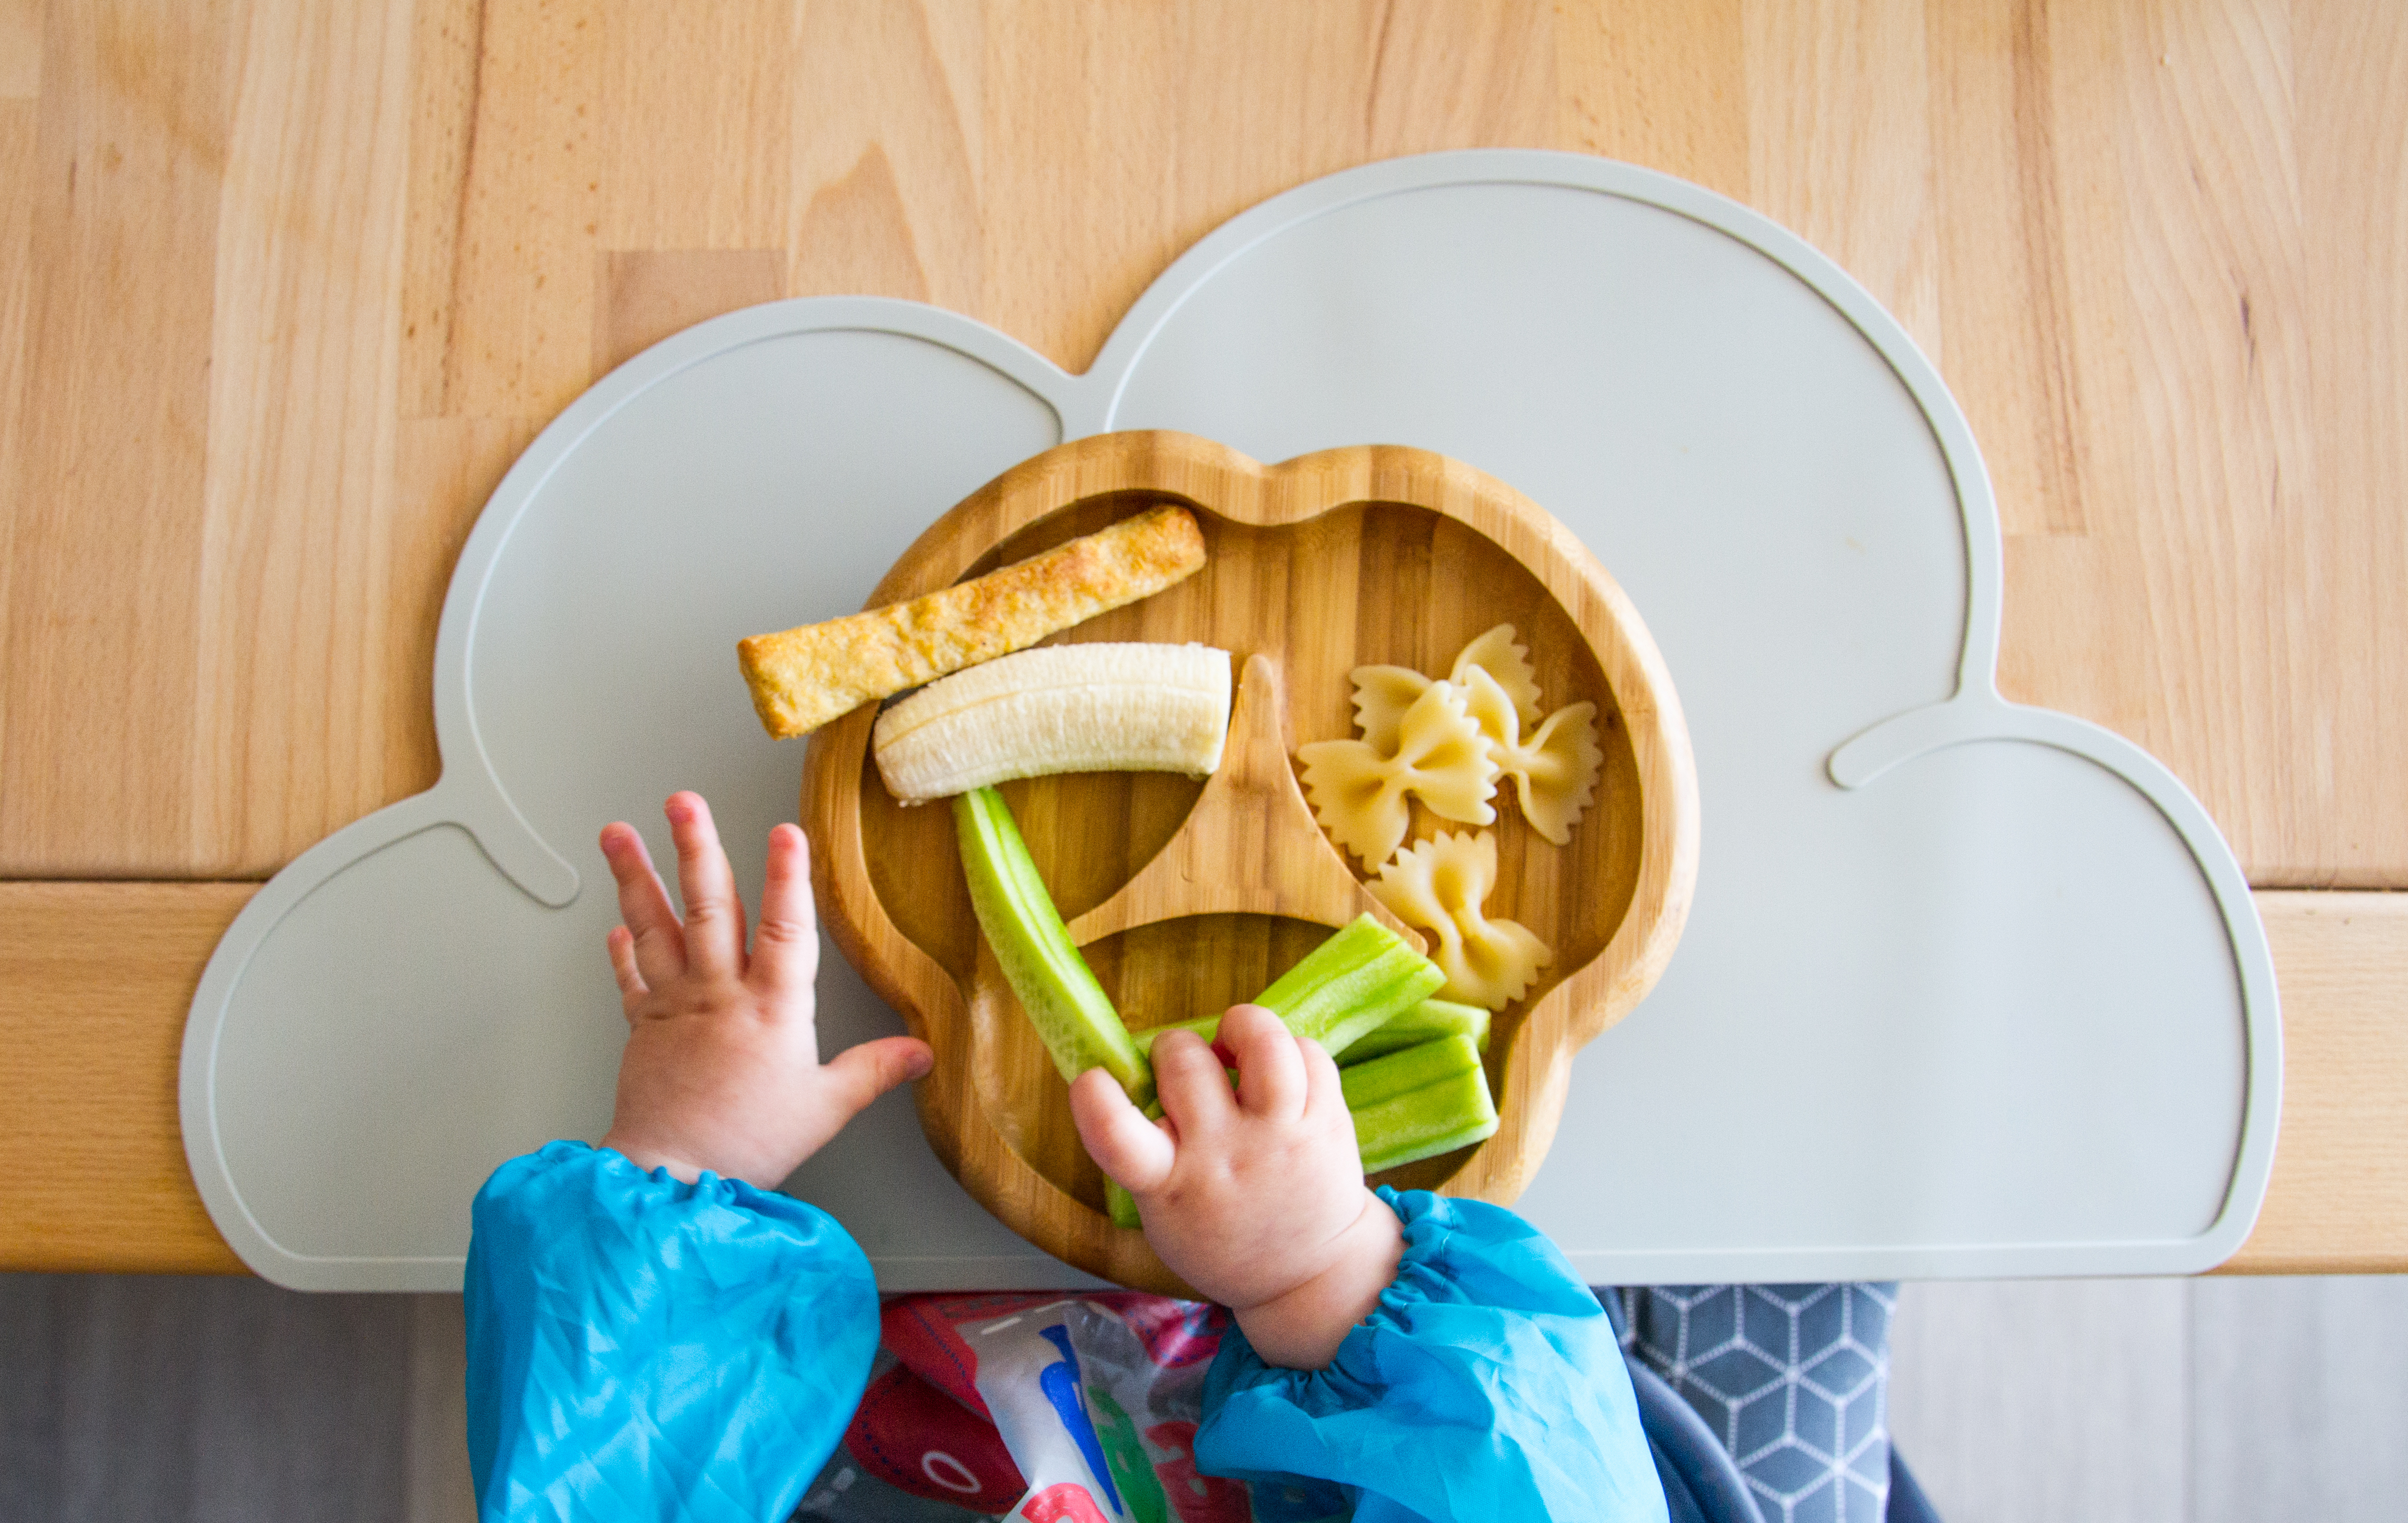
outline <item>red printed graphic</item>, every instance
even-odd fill
[[[1027,1498],[1020,1508],[1021,1516],[1031,1523],[1110,1523],[1089,1492],[1077,1483],[1061,1482]]]
[[[1245,1488],[1236,1481],[1199,1473],[1193,1457],[1193,1442],[1198,1425],[1189,1420],[1160,1423],[1147,1430],[1144,1437],[1162,1454],[1154,1466],[1166,1494],[1181,1523],[1250,1523],[1253,1514]]]
[[[1061,1300],[1061,1296],[1023,1292],[956,1296],[923,1295],[897,1297],[882,1308],[881,1342],[918,1376],[982,1416],[992,1416],[976,1388],[977,1356],[957,1331],[961,1325],[987,1320]]]
[[[988,1514],[1002,1514],[1027,1487],[996,1427],[898,1365],[872,1382],[845,1434],[845,1447],[866,1472],[893,1487],[917,1496]]]
[[[1208,1361],[1218,1352],[1225,1313],[1215,1305],[1137,1292],[1110,1292],[1087,1298],[1112,1310],[1144,1345],[1150,1359],[1158,1368],[1168,1370]]]

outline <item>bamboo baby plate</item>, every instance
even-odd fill
[[[903,555],[870,596],[871,607],[917,597],[1168,501],[1195,509],[1209,548],[1205,568],[1174,588],[1068,631],[1060,640],[1200,642],[1229,649],[1240,666],[1228,747],[1213,778],[1102,773],[1031,779],[1002,790],[1073,936],[1133,1030],[1180,1020],[1251,998],[1337,926],[1368,910],[1397,924],[1361,885],[1366,872],[1315,824],[1290,761],[1297,745],[1352,734],[1351,669],[1387,662],[1443,676],[1462,645],[1502,621],[1526,644],[1546,705],[1594,701],[1605,762],[1593,804],[1560,848],[1526,826],[1505,788],[1498,799],[1498,879],[1485,908],[1531,928],[1555,952],[1536,984],[1495,1017],[1486,1061],[1501,1125],[1485,1144],[1389,1172],[1383,1181],[1510,1203],[1539,1167],[1562,1115],[1571,1056],[1640,1003],[1669,960],[1688,911],[1698,856],[1698,793],[1688,737],[1661,658],[1627,598],[1572,534],[1536,504],[1465,464],[1425,450],[1382,446],[1331,449],[1269,466],[1187,434],[1143,432],[1094,435],[1044,452],[1007,472],[946,514]],[[822,915],[846,957],[938,1053],[936,1069],[917,1089],[919,1117],[937,1157],[986,1208],[1035,1245],[1084,1270],[1135,1287],[1186,1292],[1136,1231],[1113,1228],[1104,1211],[1103,1179],[1076,1137],[1063,1083],[980,936],[945,806],[900,807],[884,790],[868,751],[876,711],[864,707],[811,737],[802,793]],[[1415,806],[1412,840],[1456,829]]]

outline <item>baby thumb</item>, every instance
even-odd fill
[[[933,1067],[934,1056],[928,1046],[913,1037],[898,1036],[869,1041],[846,1049],[822,1068],[846,1121],[884,1093],[903,1084],[924,1077]]]

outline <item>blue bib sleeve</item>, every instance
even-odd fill
[[[466,1277],[468,1444],[481,1519],[692,1519],[773,1523],[786,1516],[837,1444],[864,1390],[879,1334],[878,1302],[869,1263],[845,1230],[819,1208],[707,1173],[693,1186],[640,1169],[616,1152],[562,1141],[501,1166],[476,1197]]]
[[[1602,1308],[1550,1240],[1511,1212],[1490,1204],[1383,1189],[1378,1192],[1399,1215],[1406,1247],[1396,1279],[1369,1316],[1349,1332],[1326,1371],[1302,1372],[1266,1366],[1233,1323],[1208,1377],[1195,1458],[1206,1473],[1276,1485],[1297,1477],[1337,1483],[1355,1503],[1354,1523],[1494,1519],[1660,1523],[1669,1516],[1616,1336]]]

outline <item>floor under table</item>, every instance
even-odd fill
[[[2269,1518],[2395,1516],[2408,1476],[2408,1277],[2156,1279],[1908,1285],[1893,1346],[1892,1423],[1899,1444],[1949,1523],[2083,1517],[2130,1523],[2239,1523]],[[159,1523],[255,1517],[287,1523],[464,1523],[474,1516],[466,1470],[461,1302],[453,1296],[302,1295],[244,1278],[9,1274],[0,1286],[0,1518],[140,1518]]]

